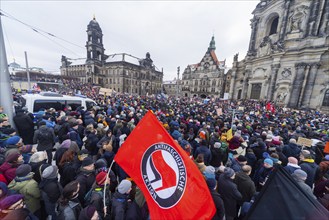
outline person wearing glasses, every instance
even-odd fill
[[[23,201],[24,196],[20,194],[13,194],[15,195],[10,195],[6,197],[0,201],[0,219],[2,219],[7,216],[10,212],[16,209],[19,209],[24,207],[24,199]]]

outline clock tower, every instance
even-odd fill
[[[104,62],[109,57],[104,54],[105,50],[103,44],[103,36],[102,31],[95,17],[89,23],[87,27],[87,40],[86,44],[87,54],[87,58],[86,63],[98,63],[100,64]]]
[[[191,64],[187,66],[183,73],[182,80],[182,88],[183,96],[188,97],[195,97],[195,96],[204,98],[207,97],[215,97],[219,98],[223,97],[224,93],[224,81],[225,61],[219,61],[215,53],[216,48],[215,43],[215,38],[213,35],[205,54],[199,63],[195,64]]]

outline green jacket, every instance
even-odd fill
[[[38,184],[33,178],[34,173],[30,172],[27,176],[23,177],[16,177],[13,181],[12,180],[8,186],[9,190],[14,190],[18,193],[24,195],[24,200],[28,209],[33,213],[41,208],[40,201],[40,191],[38,185]]]

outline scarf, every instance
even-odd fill
[[[288,163],[287,166],[290,166],[296,168],[300,168],[300,166],[296,164]]]
[[[314,159],[304,159],[303,162],[314,163]]]

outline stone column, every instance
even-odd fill
[[[293,81],[292,82],[292,87],[291,92],[290,99],[288,103],[288,106],[292,108],[296,108],[298,104],[298,101],[300,96],[301,88],[303,83],[305,71],[307,64],[305,63],[299,63],[295,64],[296,73]]]
[[[309,107],[310,103],[310,101],[312,93],[314,86],[315,81],[318,70],[321,65],[320,63],[315,63],[311,64],[309,72],[308,79],[305,86],[304,91],[303,98],[301,104],[302,107]]]
[[[249,56],[253,56],[256,55],[255,45],[257,32],[257,28],[259,20],[259,18],[255,17],[252,19],[251,20],[251,24],[252,30],[250,40],[249,47],[247,55]]]
[[[305,72],[303,82],[301,87],[301,91],[299,97],[297,106],[300,107],[302,106],[302,104],[304,96],[305,89],[307,81],[308,81],[310,69],[310,65],[308,63],[305,70]]]
[[[286,1],[285,6],[285,11],[282,22],[281,27],[279,39],[279,41],[283,41],[286,33],[287,26],[289,13],[290,7],[290,2],[292,1]]]
[[[242,99],[246,99],[247,98],[248,84],[248,77],[251,71],[252,70],[245,70],[243,82],[242,95]]]
[[[325,2],[323,1],[317,0],[313,0],[311,5],[310,8],[310,13],[306,32],[308,36],[317,36],[318,34],[318,33],[320,22],[322,11],[324,7],[323,3]]]
[[[271,65],[271,74],[269,87],[267,96],[268,100],[273,100],[274,93],[277,77],[278,71],[280,67],[280,64],[275,64]]]
[[[324,35],[329,34],[329,1],[326,1],[326,5],[324,7],[323,19],[322,24],[320,28],[320,35]]]
[[[230,98],[232,101],[234,98],[235,89],[236,79],[236,70],[233,69],[232,72],[230,84],[230,88],[229,93],[231,97]]]

